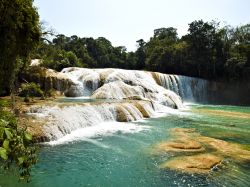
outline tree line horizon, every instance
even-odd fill
[[[188,33],[178,38],[177,29],[172,27],[154,29],[154,35],[146,42],[142,39],[137,40],[137,47],[136,51],[127,52],[126,47],[122,46],[114,47],[109,40],[103,37],[99,37],[95,39],[91,37],[80,37],[73,35],[69,37],[62,34],[56,35],[51,41],[47,40],[41,40],[39,47],[33,53],[32,58],[38,58],[43,60],[43,66],[60,71],[64,68],[71,66],[91,68],[117,68],[139,70],[155,71],[165,73],[177,74],[196,77],[213,80],[225,80],[229,81],[236,80],[249,80],[250,76],[250,24],[234,27],[227,25],[220,28],[220,23],[215,21],[205,22],[202,20],[197,20],[189,23]]]

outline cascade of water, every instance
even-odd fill
[[[164,84],[164,87],[171,90],[171,81],[169,80],[169,76],[167,75],[161,75],[160,77],[162,78],[163,76],[164,82],[163,80]]]
[[[133,118],[133,120],[131,121],[142,119],[143,117],[142,113],[138,110],[139,109],[134,106],[134,105],[126,103],[125,105],[124,103],[124,106],[131,115]]]
[[[207,81],[203,79],[196,78],[184,76],[178,76],[179,78],[180,87],[181,87],[183,94],[183,96],[182,96],[185,101],[191,101],[202,102],[206,102],[208,97],[208,81]]]
[[[150,117],[154,116],[157,112],[156,108],[152,102],[146,101],[133,101],[135,102],[109,103],[77,105],[67,105],[59,104],[53,107],[49,106],[42,107],[31,109],[30,110],[29,114],[34,116],[37,118],[41,118],[46,119],[47,123],[43,127],[45,137],[50,140],[55,140],[59,139],[68,134],[78,129],[86,128],[86,127],[99,125],[104,122],[112,122],[116,121],[125,122],[139,120],[145,117]]]
[[[69,95],[78,96],[90,96],[93,92],[94,91],[99,88],[100,84],[100,78],[99,73],[91,69],[70,67],[72,68],[66,68],[61,71],[61,72],[65,74],[75,83],[74,88],[72,88],[70,89],[71,93],[67,94]]]
[[[161,86],[176,93],[177,94],[182,97],[182,99],[186,101],[190,101],[205,102],[207,99],[207,88],[208,82],[202,79],[190,77],[164,74],[160,73],[152,73],[141,71],[130,70],[114,69],[97,69],[75,68],[66,68],[61,71],[65,74],[76,84],[70,89],[71,93],[66,95],[81,96],[89,96],[94,95],[93,98],[107,98],[120,99],[132,97],[136,96],[143,97],[151,97],[148,99],[156,98],[160,98],[158,93],[164,92]],[[154,97],[150,93],[155,92]],[[101,88],[101,82],[104,83]],[[94,91],[98,91],[97,93]]]
[[[65,135],[70,133],[74,130],[85,127],[90,126],[101,123],[101,122],[110,121],[115,121],[116,119],[116,114],[114,106],[110,105],[103,105],[97,106],[99,105],[91,106],[92,105],[86,106],[77,105],[73,106],[69,106],[61,108],[56,106],[54,107],[50,107],[44,108],[41,112],[46,114],[49,118],[48,122],[44,128],[45,132],[45,135],[51,140],[57,139],[60,138]]]
[[[70,105],[43,107],[39,110],[33,112],[35,116],[45,118],[49,121],[43,128],[46,137],[51,140],[56,140],[76,130],[100,124],[104,122],[116,121],[125,122],[139,120],[145,117],[152,117],[158,112],[166,113],[169,109],[167,106],[174,108],[182,108],[182,102],[180,95],[184,101],[198,101],[198,102],[206,100],[206,92],[207,82],[204,80],[185,76],[171,75],[141,71],[116,69],[97,69],[75,68],[64,68],[61,73],[70,79],[74,83],[65,94],[69,96],[90,96],[94,99],[127,99],[123,102],[99,103],[79,105]]]
[[[179,94],[178,83],[176,81],[175,76],[173,75],[169,75],[171,81],[173,86],[173,90],[171,91],[174,91],[176,94],[181,95]]]
[[[168,88],[173,91],[174,90],[174,86],[171,78],[168,74],[167,77],[167,78],[169,82],[170,87]]]
[[[182,82],[181,82],[179,77],[181,76],[175,75],[174,77],[176,81],[178,88],[178,92],[181,97],[184,98],[184,92]]]
[[[208,85],[208,81],[202,79],[191,77],[176,75],[171,75],[158,73],[154,73],[155,78],[158,84],[164,87],[165,88],[170,90],[174,92],[180,96],[184,101],[199,102],[205,102],[207,101]]]

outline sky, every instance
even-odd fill
[[[186,34],[188,29],[188,24],[195,20],[203,19],[205,21],[209,21],[216,20],[222,22],[222,24],[229,24],[233,26],[250,23],[250,0],[34,0],[34,5],[38,8],[38,12],[40,16],[40,20],[47,23],[47,27],[51,27],[59,34],[64,34],[67,36],[76,35],[80,37],[94,37],[92,38],[104,37],[111,41],[113,46],[126,46],[128,51],[132,51],[136,50],[136,41],[140,39],[147,41],[153,36],[154,29],[165,27],[172,27],[177,28],[179,36]]]

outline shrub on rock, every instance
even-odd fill
[[[41,90],[40,85],[39,85],[35,83],[31,82],[32,83],[25,83],[21,85],[21,93],[20,91],[19,96],[24,97],[43,97],[44,95],[43,91]]]

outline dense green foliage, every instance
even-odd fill
[[[7,92],[9,91],[10,87],[14,80],[15,73],[18,69],[23,67],[28,58],[30,53],[38,43],[40,39],[40,34],[39,17],[36,9],[32,6],[33,0],[1,0],[0,3],[0,54],[0,93]]]
[[[33,5],[33,0],[1,0],[0,3],[0,95],[7,94],[11,91],[14,92],[14,88],[15,76],[18,71],[23,69],[28,61],[30,53],[38,45],[41,35],[40,30],[39,17],[37,12]],[[18,166],[21,178],[29,179],[30,173],[30,168],[35,164],[37,159],[36,150],[37,150],[32,141],[32,136],[26,132],[26,130],[20,128],[14,115],[9,110],[11,106],[6,106],[5,100],[0,99],[0,166],[6,169],[10,167],[11,165]],[[12,104],[14,107],[14,102]]]
[[[51,44],[50,43],[42,42],[38,50],[34,55],[33,58],[43,58],[45,66],[53,69],[60,70],[65,67],[73,66],[84,67],[94,67],[99,68],[112,67],[129,68],[124,65],[126,65],[127,55],[125,47],[112,47],[111,42],[106,39],[101,37],[97,39],[89,38],[80,38],[76,36],[67,37],[63,35],[58,35],[53,40]],[[132,58],[129,59],[132,60]]]
[[[22,129],[18,127],[16,119],[12,113],[3,109],[9,103],[5,100],[0,99],[0,104],[0,165],[7,169],[13,164],[18,166],[21,178],[24,179],[29,180],[31,167],[37,162],[37,147],[33,144],[32,140],[32,136],[28,133],[27,133],[25,129]]]
[[[35,83],[31,82],[32,83],[25,83],[21,85],[21,93],[20,91],[19,96],[24,97],[43,97],[44,95],[43,91],[41,90],[40,85],[39,85]]]
[[[116,47],[112,46],[111,42],[102,37],[96,39],[90,38],[82,38],[75,36],[67,37],[61,34],[56,36],[51,43],[46,42],[42,42],[35,54],[34,52],[33,58],[42,58],[44,61],[44,66],[58,70],[60,70],[65,67],[73,66],[95,68],[105,68],[109,67],[131,69],[143,69],[153,71],[157,71],[165,73],[172,73],[205,78],[209,79],[248,80],[250,77],[250,24],[239,26],[235,28],[228,26],[220,27],[219,23],[213,22],[206,22],[199,20],[189,24],[188,34],[178,38],[177,29],[172,27],[155,29],[153,37],[147,42],[141,39],[137,41],[138,47],[135,52],[127,52],[125,46]]]

